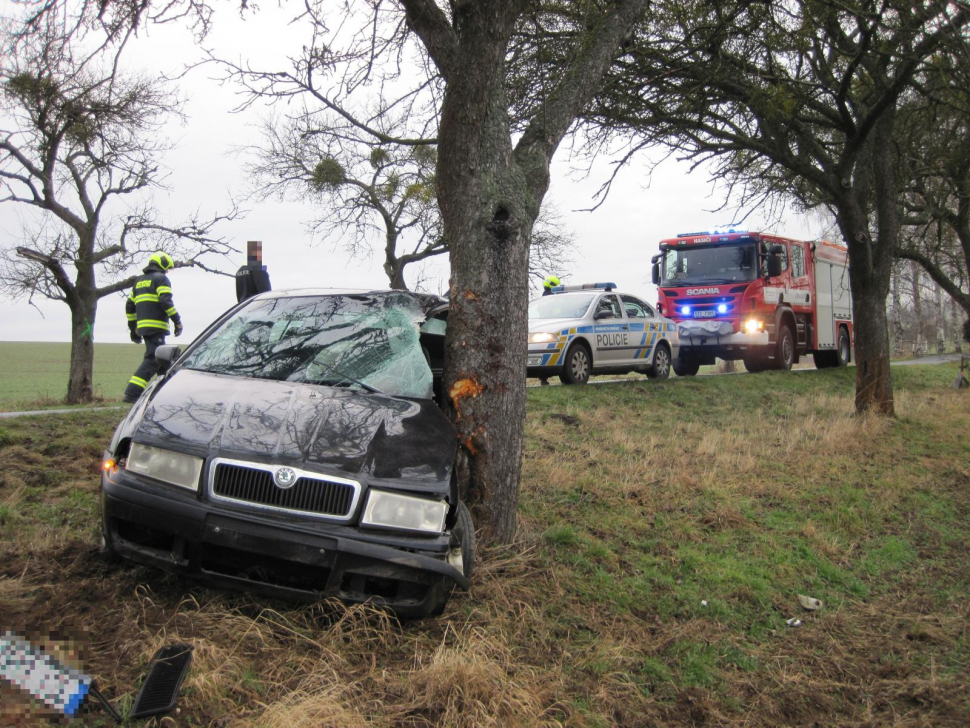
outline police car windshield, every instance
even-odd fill
[[[685,246],[665,251],[663,255],[661,285],[674,286],[708,283],[723,283],[751,281],[758,277],[758,260],[756,244],[749,242],[741,245],[703,246]]]
[[[425,319],[424,310],[416,299],[406,294],[382,294],[284,297],[255,300],[240,310],[198,345],[185,360],[184,368],[220,374],[341,387],[351,387],[394,395],[426,399],[431,397],[432,375],[419,340],[419,326]]]
[[[548,295],[534,300],[529,304],[529,319],[551,319],[566,318],[570,319],[583,318],[596,294],[582,293],[560,293]]]

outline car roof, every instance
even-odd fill
[[[297,288],[295,289],[273,290],[254,296],[252,300],[259,299],[261,300],[279,298],[325,296],[357,295],[377,295],[398,294],[412,297],[420,301],[423,305],[436,307],[447,303],[447,299],[434,294],[397,289],[361,289],[339,288]]]

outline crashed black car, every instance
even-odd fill
[[[220,318],[182,353],[175,346],[161,347],[156,355],[165,370],[147,389],[118,428],[104,457],[101,495],[103,548],[107,554],[199,577],[212,584],[301,599],[335,596],[348,602],[370,602],[389,607],[403,617],[440,613],[454,586],[469,587],[476,544],[468,510],[460,500],[453,471],[457,445],[455,429],[439,407],[447,305],[441,298],[399,291],[341,291],[299,290],[267,293],[245,301]]]

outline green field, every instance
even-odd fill
[[[61,405],[66,394],[70,356],[70,344],[50,342],[0,342],[0,411],[31,409]],[[125,385],[144,354],[144,345],[99,343],[95,345],[94,380],[94,394],[98,400],[107,403],[120,402]]]
[[[149,568],[102,563],[97,548],[99,457],[120,414],[110,411],[0,421],[0,612],[9,622],[77,628],[89,636],[88,670],[122,710],[129,710],[152,652],[165,643],[189,641],[196,655],[179,700],[178,725],[493,728],[644,726],[896,726],[964,728],[970,717],[970,392],[951,389],[955,365],[905,367],[894,370],[897,418],[857,417],[853,410],[854,370],[652,380],[641,378],[606,386],[530,388],[516,544],[481,551],[471,592],[455,594],[443,617],[402,624],[377,610],[328,604],[301,608],[247,595],[208,589]],[[820,612],[802,610],[799,593],[825,602]],[[77,722],[106,727],[105,714],[95,709]]]

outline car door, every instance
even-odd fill
[[[629,354],[624,350],[630,343],[629,324],[624,315],[618,296],[614,294],[603,294],[593,308],[594,369],[608,368],[620,366],[624,363],[624,358]]]
[[[635,297],[627,295],[621,295],[621,300],[629,325],[629,348],[625,350],[627,363],[631,366],[642,367],[649,365],[655,345],[660,337],[660,328],[657,324],[657,317],[653,309],[646,303]]]

